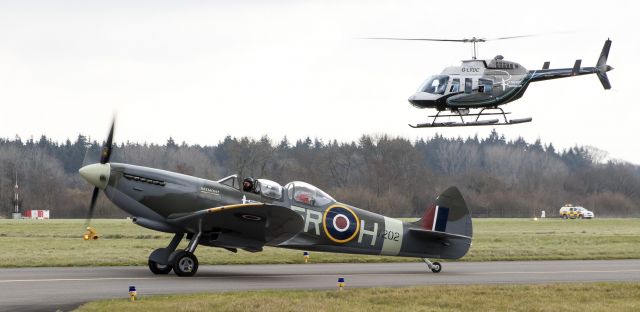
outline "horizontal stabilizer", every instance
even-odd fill
[[[424,238],[439,238],[444,239],[442,238],[459,239],[471,239],[471,237],[469,236],[462,235],[443,232],[437,231],[433,231],[425,229],[417,228],[410,228],[409,230],[411,233]]]
[[[578,74],[580,70],[581,64],[581,59],[579,59],[575,61],[572,71],[572,75],[574,75],[574,76]]]
[[[544,63],[542,69],[549,69],[550,67],[550,62],[548,61]]]

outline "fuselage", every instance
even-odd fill
[[[355,253],[362,254],[441,258],[460,258],[466,253],[468,246],[464,249],[446,248],[441,242],[421,239],[409,231],[416,224],[404,222],[338,202],[321,190],[307,183],[298,181],[289,183],[283,187],[273,181],[262,179],[256,179],[257,188],[247,191],[243,189],[241,179],[233,175],[218,181],[214,181],[157,169],[118,163],[111,163],[103,166],[108,166],[109,171],[104,192],[113,203],[133,216],[136,224],[155,230],[176,233],[190,233],[190,229],[180,227],[167,221],[199,211],[210,208],[243,203],[258,202],[286,207],[298,213],[304,222],[304,227],[296,236],[276,246],[293,249]],[[203,229],[204,233],[201,245],[231,248],[230,242],[218,241],[219,235],[208,235],[221,229]],[[233,229],[222,229],[229,232]]]

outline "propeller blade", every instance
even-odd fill
[[[115,123],[115,117],[112,122],[112,123],[108,137],[106,142],[102,149],[100,161],[101,164],[105,164],[105,163],[109,162],[110,156],[111,156],[113,139]]]
[[[93,191],[90,205],[89,209],[89,213],[87,217],[87,219],[85,223],[85,228],[87,228],[88,227],[93,216],[93,215],[97,201],[98,196],[99,194],[99,190],[96,186]]]

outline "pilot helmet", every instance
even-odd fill
[[[243,186],[242,184],[243,191],[248,192],[253,191],[255,183],[254,179],[250,177],[248,177],[243,180]]]

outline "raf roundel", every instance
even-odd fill
[[[331,206],[325,211],[323,219],[323,228],[328,238],[337,243],[347,243],[357,236],[360,225],[359,217],[349,208],[340,206]]]

